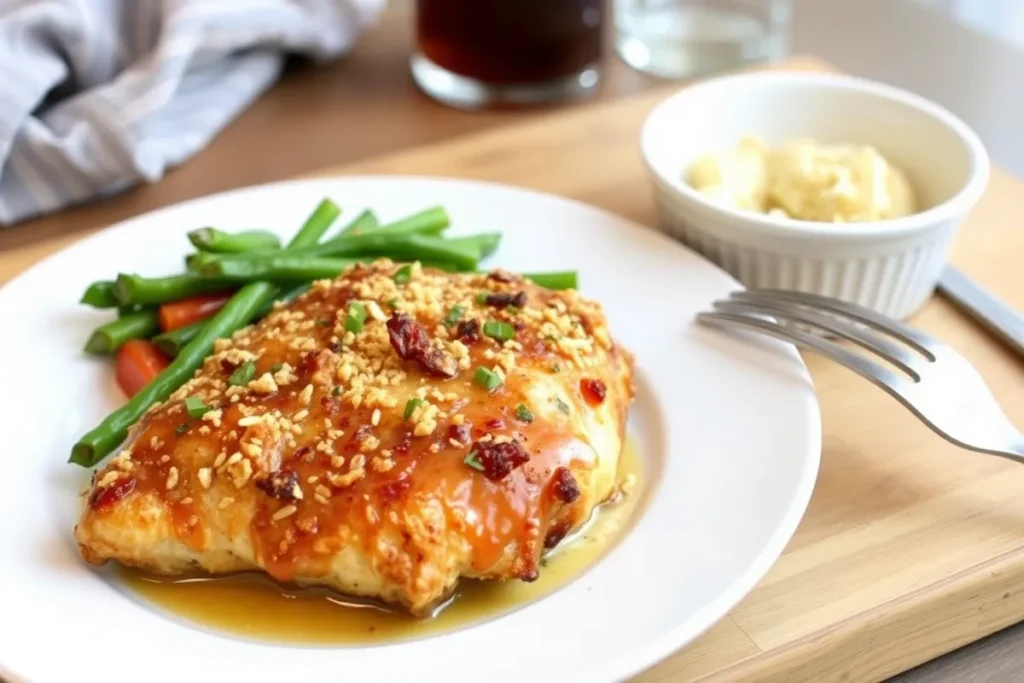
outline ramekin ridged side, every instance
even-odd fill
[[[923,305],[932,294],[946,262],[957,232],[957,222],[948,221],[927,231],[890,240],[882,236],[869,245],[857,242],[845,244],[840,239],[817,242],[800,241],[797,245],[774,237],[774,246],[752,239],[745,240],[734,231],[716,228],[714,216],[705,216],[698,222],[681,209],[672,194],[658,186],[656,193],[659,227],[728,272],[747,288],[776,288],[809,292],[855,302],[896,318],[906,318]]]
[[[685,87],[656,106],[644,121],[639,144],[657,204],[660,228],[723,268],[748,288],[774,288],[804,291],[856,302],[892,317],[905,318],[922,306],[936,287],[960,227],[985,190],[989,175],[989,158],[978,136],[951,112],[915,94],[880,83],[846,76],[792,72],[763,72],[718,77]],[[772,146],[801,136],[827,143],[872,145],[909,176],[921,209],[909,215],[882,221],[828,223],[788,219],[746,211],[714,200],[689,185],[684,176],[691,162],[709,152],[726,149],[748,134],[759,137]]]

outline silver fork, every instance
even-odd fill
[[[740,329],[765,334],[826,356],[879,386],[902,403],[939,435],[961,447],[1024,462],[1024,437],[1003,412],[982,377],[966,359],[946,344],[903,323],[856,304],[801,292],[774,290],[735,291],[728,299],[714,302],[714,312],[700,312],[696,319],[703,325],[725,329]],[[824,337],[822,333],[851,341],[891,364],[893,369],[865,355],[853,352]]]

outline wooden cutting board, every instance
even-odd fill
[[[879,681],[1024,618],[1024,467],[992,457],[965,452],[945,443],[886,395],[851,373],[816,357],[807,357],[822,407],[824,437],[821,472],[807,515],[784,554],[761,583],[727,617],[696,642],[639,677],[639,681],[856,681]],[[647,112],[676,88],[672,87],[634,99],[576,109],[526,123],[325,171],[323,175],[373,173],[439,175],[509,183],[581,200],[653,227],[654,206],[638,150],[638,131]],[[964,228],[952,260],[970,275],[1024,311],[1024,184],[995,168],[988,191]],[[1024,364],[941,298],[935,298],[911,321],[962,351],[981,370],[1010,416],[1024,426]],[[801,60],[784,68],[825,69],[819,62]]]

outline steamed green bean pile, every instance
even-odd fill
[[[95,466],[123,441],[130,427],[154,404],[165,400],[193,376],[213,349],[214,343],[269,313],[276,301],[288,302],[302,294],[313,280],[335,277],[354,263],[386,257],[398,262],[416,262],[453,272],[472,272],[499,247],[500,232],[446,238],[450,220],[445,208],[433,207],[391,223],[381,224],[372,210],[363,211],[334,235],[325,237],[341,214],[341,208],[325,197],[289,242],[283,246],[274,232],[256,229],[233,233],[207,226],[187,233],[195,252],[185,258],[185,272],[160,278],[128,273],[90,284],[81,298],[83,304],[116,312],[116,318],[94,330],[84,348],[91,354],[117,354],[143,339],[161,364],[125,403],[74,444],[69,461],[85,467]],[[578,286],[575,271],[523,275],[548,289],[566,289]],[[118,355],[119,374],[123,358]]]

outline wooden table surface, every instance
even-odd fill
[[[283,79],[216,137],[206,149],[153,185],[139,187],[101,201],[0,230],[0,284],[31,263],[88,232],[140,213],[205,194],[292,177],[328,167],[529,119],[582,105],[564,105],[517,111],[465,112],[439,105],[418,91],[407,70],[412,41],[410,12],[392,9],[362,38],[351,53],[340,60],[326,65],[291,63]],[[665,84],[634,71],[609,54],[600,93],[586,104],[613,100]]]
[[[1022,619],[1024,608],[1024,469],[1012,462],[966,452],[941,440],[883,393],[850,372],[812,355],[808,361],[822,408],[823,448],[821,469],[809,509],[794,538],[768,574],[729,615],[695,643],[641,676],[638,681],[865,682],[880,681]],[[672,86],[646,94],[325,170],[326,174],[391,173],[441,175],[508,183],[574,198],[653,226],[654,207],[635,141],[645,113],[672,90]],[[1024,234],[1017,227],[1024,214],[1024,184],[995,168],[988,190],[962,231],[953,255],[954,263],[1017,307],[1024,308],[1024,283],[1015,256],[1024,248]],[[938,296],[914,316],[913,323],[950,343],[978,367],[1011,417],[1024,424],[1024,363]],[[821,69],[819,61],[801,60],[782,65],[786,68]]]
[[[1001,461],[962,454],[933,438],[909,416],[844,373],[812,359],[810,365],[823,400],[826,454],[810,515],[816,524],[803,526],[781,562],[738,610],[694,646],[644,675],[644,681],[689,680],[704,676],[749,680],[878,680],[1000,628],[1024,616],[1024,581],[1019,534],[1024,512],[1012,499],[1024,482]],[[632,131],[642,113],[664,94],[665,84],[634,73],[611,58],[601,94],[589,104],[523,112],[466,113],[441,107],[416,92],[407,74],[408,15],[394,11],[362,41],[350,57],[327,66],[298,66],[195,158],[154,185],[0,231],[0,284],[58,247],[124,218],[199,195],[341,166],[352,171],[442,172],[495,179],[557,191],[641,220],[652,219],[649,197],[640,185]],[[1022,241],[1012,230],[1024,210],[1007,198],[1024,196],[1020,184],[997,172],[992,181],[998,201],[985,203],[973,219],[978,237],[959,244],[955,261],[1018,306],[1024,307],[1024,290],[1006,253]],[[998,375],[996,394],[1024,416],[1023,371],[1014,357],[941,301],[933,301],[915,321],[927,329],[939,329],[986,372]],[[512,168],[487,153],[514,159],[517,150],[499,131],[505,126],[553,114],[564,114],[532,126],[516,125],[513,140],[582,145],[598,140],[592,151],[559,168],[561,179],[546,177],[536,155]],[[875,576],[850,575],[850,561],[878,569]],[[877,606],[899,601],[900,619],[888,618]],[[986,563],[976,563],[966,548],[988,551]],[[849,655],[830,662],[817,655],[838,650]],[[587,168],[588,181],[574,181],[569,173]],[[998,235],[1005,247],[995,249],[987,238]],[[439,160],[438,151],[454,156],[451,165]],[[604,163],[591,163],[605,153]]]

